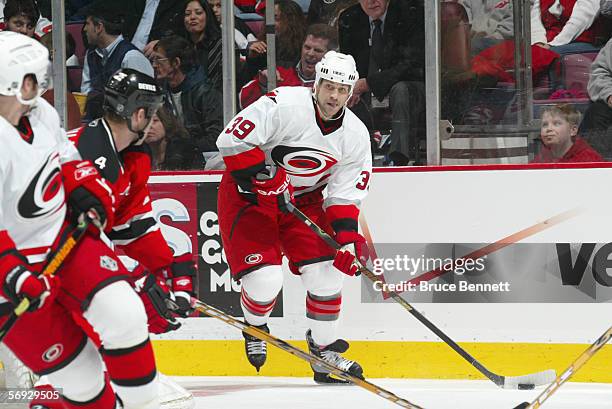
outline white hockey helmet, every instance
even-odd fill
[[[21,89],[25,75],[31,75],[35,76],[38,86],[38,97],[51,86],[52,80],[50,69],[49,53],[46,47],[34,39],[19,33],[7,31],[2,31],[0,34],[0,60],[3,66],[0,70],[0,95],[11,96],[16,96],[18,101],[25,105],[33,105],[37,98],[33,98],[30,100],[24,100],[21,94]]]
[[[359,77],[354,58],[350,55],[341,53],[331,50],[326,53],[321,60],[316,64],[315,68],[316,72],[315,81],[313,89],[314,94],[316,95],[319,84],[322,79],[343,84],[350,85],[349,98],[353,91],[354,86]]]

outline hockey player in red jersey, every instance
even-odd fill
[[[341,306],[341,289],[344,275],[355,275],[355,255],[364,263],[368,257],[366,241],[358,232],[358,217],[361,200],[366,196],[371,170],[369,135],[365,126],[346,106],[358,76],[353,58],[330,50],[316,66],[316,77],[313,89],[298,87],[281,87],[261,98],[236,116],[218,138],[217,144],[227,167],[219,189],[219,222],[224,248],[233,277],[242,283],[241,304],[246,322],[268,332],[267,322],[282,284],[281,256],[285,255],[289,261],[292,272],[300,276],[306,289],[306,314],[309,327],[306,336],[311,353],[357,376],[362,376],[362,369],[359,364],[340,355],[349,347],[347,342],[335,337]],[[286,213],[286,203],[290,200],[319,225],[324,227],[345,248],[337,253],[293,215]],[[244,333],[247,358],[258,369],[266,360],[266,343]],[[314,366],[314,380],[319,383],[336,383],[344,381],[333,378],[322,368]]]
[[[152,77],[132,69],[120,69],[110,78],[105,87],[104,116],[68,133],[69,138],[73,142],[84,159],[91,160],[105,179],[111,186],[117,198],[114,220],[108,235],[116,247],[146,268],[136,268],[133,279],[147,310],[150,332],[162,333],[179,327],[173,320],[171,312],[186,317],[192,311],[193,279],[196,273],[192,255],[188,253],[176,256],[163,237],[159,225],[153,216],[151,200],[147,185],[151,169],[151,150],[144,142],[144,133],[157,109],[162,102],[162,93]],[[173,307],[172,312],[167,309],[168,303]],[[171,285],[166,288],[166,281]]]
[[[55,277],[38,277],[39,272],[47,256],[71,227],[66,221],[68,212],[73,216],[93,210],[100,226],[112,225],[114,197],[110,188],[89,161],[83,160],[62,131],[56,111],[40,97],[50,83],[48,50],[39,43],[23,35],[11,32],[1,32],[0,37],[0,59],[4,64],[0,78],[0,132],[3,148],[0,152],[0,298],[1,323],[5,321],[8,313],[25,297],[33,301],[30,310],[20,317],[4,339],[4,343],[29,367],[38,375],[46,375],[53,386],[63,393],[63,408],[110,409],[117,405],[115,390],[119,394],[125,408],[146,409],[157,407],[157,373],[146,324],[146,315],[141,301],[126,280],[128,274],[114,254],[93,231],[86,234],[65,261]],[[82,316],[95,330],[103,343],[99,351],[72,316]],[[104,376],[104,363],[109,377]]]

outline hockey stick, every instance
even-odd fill
[[[77,225],[75,228],[53,254],[49,259],[42,271],[41,275],[49,276],[55,274],[72,251],[77,243],[87,230],[88,226],[94,221],[88,216],[82,214]],[[19,304],[14,309],[9,316],[6,322],[0,326],[0,343],[2,341],[19,317],[25,313],[30,307],[31,303],[29,299],[23,298]]]
[[[384,389],[365,380],[354,376],[348,372],[340,369],[315,356],[308,353],[290,344],[285,341],[259,329],[243,322],[219,310],[196,299],[192,299],[194,308],[204,314],[222,321],[242,331],[267,342],[311,364],[321,366],[333,374],[344,380],[348,381],[369,391],[400,406],[411,409],[423,409],[423,408],[404,399],[399,397],[393,393]]]
[[[556,372],[552,369],[521,376],[506,376],[495,374],[489,370],[431,322],[395,291],[387,291],[393,299],[400,304],[418,320],[434,333],[462,357],[480,372],[498,386],[507,389],[532,389],[537,385],[544,385],[550,383],[556,376]],[[287,203],[288,210],[307,225],[310,229],[334,249],[339,250],[341,247],[334,239],[311,220],[291,203]],[[379,281],[375,274],[366,267],[360,264],[359,269],[367,278],[373,282]]]
[[[562,385],[566,382],[589,360],[612,338],[612,327],[611,327],[586,350],[560,375],[530,404],[529,402],[524,402],[513,409],[535,409],[540,408],[545,401]]]

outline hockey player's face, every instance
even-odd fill
[[[185,9],[184,22],[185,27],[187,31],[191,34],[199,34],[204,32],[206,24],[206,14],[202,6],[199,1],[192,1],[187,4]]]
[[[300,67],[303,75],[308,78],[313,78],[315,75],[315,66],[323,57],[328,50],[328,46],[329,40],[318,37],[313,37],[312,35],[308,35],[303,44],[301,54]]]
[[[577,126],[569,123],[565,118],[558,114],[547,112],[545,112],[542,117],[541,128],[541,138],[543,143],[548,147],[562,147],[571,145],[573,139],[577,134],[578,130]]]
[[[208,4],[209,4],[219,24],[221,24],[221,17],[222,19],[221,12],[221,0],[208,0]]]
[[[350,89],[349,85],[334,82],[326,80],[322,80],[320,84],[317,88],[317,93],[316,97],[318,106],[323,119],[331,119],[344,107],[349,97]]]
[[[367,15],[373,19],[379,19],[386,11],[389,0],[359,0],[361,6],[363,10]]]

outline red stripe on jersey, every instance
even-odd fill
[[[84,125],[84,126],[66,132],[66,134],[69,140],[76,146],[78,146],[78,143],[79,139],[83,133],[83,132],[87,126],[88,125]]]
[[[226,156],[223,158],[227,168],[231,172],[237,170],[246,169],[256,165],[265,161],[265,153],[258,147],[251,149],[251,150],[234,155]]]
[[[28,248],[19,250],[19,252],[25,256],[29,256],[42,254],[46,254],[48,250],[49,250],[51,246],[41,246],[43,247]]]
[[[170,265],[173,260],[173,253],[159,230],[155,230],[144,235],[132,242],[126,245],[118,245],[128,256],[142,263],[148,270],[155,272]]]
[[[334,221],[334,220],[351,218],[350,219],[358,220],[359,215],[359,208],[354,205],[331,205],[326,210],[326,214],[330,223]]]

